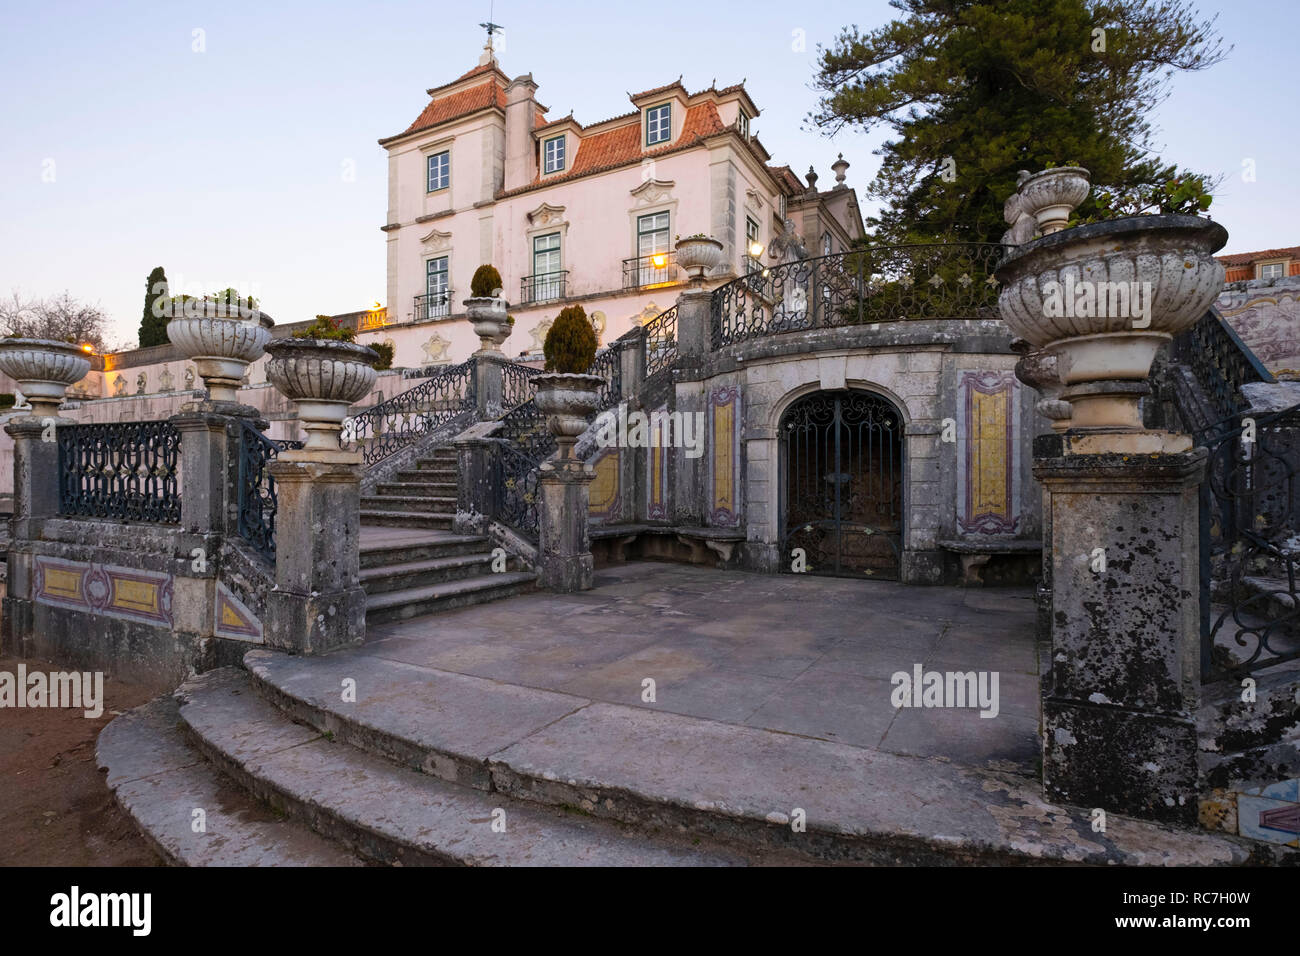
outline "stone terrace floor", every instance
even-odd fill
[[[610,702],[823,739],[857,747],[946,759],[952,763],[1035,776],[1038,768],[1038,686],[1032,591],[1027,588],[970,589],[908,586],[891,582],[723,571],[669,563],[631,562],[597,571],[595,590],[571,596],[540,592],[409,621],[372,627],[360,654]],[[995,719],[981,718],[977,709],[894,709],[890,676],[918,664],[932,671],[998,671],[1000,712]],[[642,680],[655,680],[657,701],[642,702]]]

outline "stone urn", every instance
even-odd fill
[[[31,403],[31,417],[56,416],[69,386],[81,380],[90,370],[90,361],[84,350],[75,344],[53,340],[28,338],[0,338],[0,370],[16,381],[20,391]]]
[[[1072,411],[1070,404],[1060,398],[1064,386],[1059,377],[1056,354],[1034,348],[1023,339],[1016,339],[1012,344],[1012,350],[1021,356],[1015,367],[1015,374],[1018,380],[1038,392],[1041,397],[1036,403],[1035,408],[1038,413],[1051,421],[1053,430],[1062,432],[1069,428]]]
[[[245,309],[218,316],[179,316],[171,319],[167,326],[168,338],[195,367],[207,388],[209,401],[237,403],[237,391],[241,387],[249,365],[261,356],[270,337],[270,329],[274,324],[270,317],[254,310]]]
[[[711,270],[723,262],[723,244],[716,239],[701,237],[692,237],[678,240],[675,245],[678,266],[685,270],[692,281],[702,281]]]
[[[599,403],[599,390],[605,383],[603,377],[581,373],[543,373],[532,377],[531,381],[536,389],[535,401],[538,410],[547,416],[547,426],[559,446],[560,458],[566,460],[573,459],[572,448],[588,426],[588,416],[595,412]]]
[[[507,320],[507,304],[505,298],[498,296],[470,297],[463,302],[475,333],[480,339],[481,344],[480,353],[500,353],[500,344],[510,333],[510,326]]]
[[[303,451],[340,451],[339,434],[350,406],[371,392],[377,376],[374,366],[379,358],[376,352],[362,345],[339,340],[286,338],[272,342],[265,348],[270,358],[266,366],[267,378],[280,392],[297,404],[298,414],[308,435]]]
[[[1001,284],[998,307],[1005,323],[1030,345],[1055,357],[1058,377],[1065,387],[1060,397],[1072,405],[1072,428],[1142,430],[1139,401],[1150,390],[1146,383],[1157,349],[1204,316],[1223,284],[1224,268],[1212,255],[1226,244],[1227,232],[1220,224],[1195,216],[1157,215],[1122,218],[1056,232],[1011,251],[994,274]]]
[[[1043,236],[1053,234],[1066,228],[1070,214],[1088,195],[1091,187],[1089,170],[1081,167],[1054,167],[1030,175],[1020,183],[1017,193],[1020,197],[1020,210],[1033,218]]]

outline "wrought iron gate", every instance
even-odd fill
[[[796,402],[783,416],[780,428],[782,471],[782,562],[785,570],[796,570],[794,549],[802,549],[808,573],[896,579],[899,572],[902,526],[902,421],[897,411],[888,401],[862,391],[819,392]]]

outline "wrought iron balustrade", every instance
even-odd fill
[[[1203,389],[1218,419],[1227,419],[1244,408],[1246,404],[1239,391],[1243,384],[1257,382],[1274,382],[1275,378],[1263,365],[1216,309],[1212,308],[1192,326],[1175,336],[1170,346],[1170,360],[1188,367]]]
[[[596,411],[601,411],[618,403],[622,398],[621,344],[617,341],[598,353],[592,364],[587,370],[587,374],[599,376],[604,380],[604,384],[598,389],[599,401]]]
[[[512,362],[502,366],[502,408],[508,410],[528,401],[533,397],[534,391],[531,381],[534,376],[542,373],[542,369]]]
[[[418,322],[438,318],[450,317],[453,292],[449,289],[433,293],[414,296],[414,321]]]
[[[1207,473],[1201,487],[1201,542],[1202,678],[1206,680],[1249,672],[1300,658],[1300,496],[1300,405],[1254,418],[1242,414],[1218,426],[1205,444],[1209,454]]]
[[[677,306],[674,305],[649,322],[644,326],[646,363],[645,374],[647,378],[670,367],[676,360],[678,356],[677,327]]]
[[[556,272],[526,276],[521,279],[521,303],[527,304],[538,303],[565,298],[566,290],[568,269]]]
[[[414,387],[353,416],[344,422],[343,442],[362,449],[364,464],[369,465],[382,460],[413,443],[429,432],[460,414],[476,407],[476,386],[475,363],[472,359],[460,364],[443,369]]]
[[[681,280],[675,251],[623,259],[623,289],[643,288],[675,283]]]
[[[237,523],[238,533],[259,553],[273,561],[275,553],[275,523],[278,504],[275,480],[267,466],[284,450],[303,447],[304,442],[293,440],[273,440],[244,420],[240,425],[240,434],[238,468]]]
[[[946,319],[997,318],[997,284],[992,275],[1007,247],[990,243],[943,243],[871,247],[774,265],[729,282],[711,293],[711,336],[713,348],[768,335],[819,328],[918,319]]]
[[[557,445],[547,426],[545,416],[538,410],[534,401],[530,400],[521,404],[502,417],[501,424],[493,436],[497,439],[497,453],[494,458],[494,507],[496,518],[535,542],[538,538],[537,492],[541,464],[555,452]]]
[[[65,425],[56,429],[59,463],[59,511],[66,515],[172,524],[179,523],[181,515],[179,480],[181,435],[169,421],[139,422]]]

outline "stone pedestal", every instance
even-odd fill
[[[239,434],[234,430],[240,420],[217,413],[195,409],[181,412],[169,420],[181,434],[181,460],[183,464],[179,491],[181,502],[181,526],[188,532],[203,535],[233,533],[237,531],[238,457]],[[265,428],[265,422],[254,420],[254,424]]]
[[[1068,434],[1037,439],[1034,473],[1045,489],[1051,566],[1051,661],[1043,682],[1043,774],[1048,795],[1065,802],[1164,821],[1195,824],[1197,812],[1197,712],[1199,705],[1199,533],[1197,488],[1205,468],[1205,452],[1078,454]],[[1107,446],[1092,435],[1085,447]]]
[[[276,525],[276,588],[267,597],[265,643],[294,653],[319,654],[343,646],[358,645],[364,641],[366,597],[359,583],[360,489],[361,470],[356,453],[287,452],[267,466],[276,481],[278,502]]]
[[[457,455],[458,472],[457,485],[457,506],[452,528],[455,534],[483,535],[495,511],[494,491],[496,478],[495,458],[494,454],[496,442],[488,438],[474,437],[463,437],[453,442]]]
[[[498,352],[476,352],[473,357],[475,364],[475,390],[478,418],[482,421],[498,419],[506,410],[502,405],[503,393],[503,366],[508,361],[503,354]]]
[[[539,583],[549,590],[565,593],[593,588],[594,567],[588,528],[590,483],[594,480],[594,473],[580,460],[562,459],[542,466],[540,475],[539,540]]]
[[[14,440],[14,479],[12,512],[14,524],[13,534],[14,540],[34,537],[27,531],[30,521],[59,514],[59,459],[57,437],[57,427],[75,423],[71,420],[45,416],[20,418],[10,421],[4,429]]]
[[[679,295],[677,301],[677,329],[678,351],[680,357],[703,357],[711,351],[711,295],[702,285],[694,284]]]

